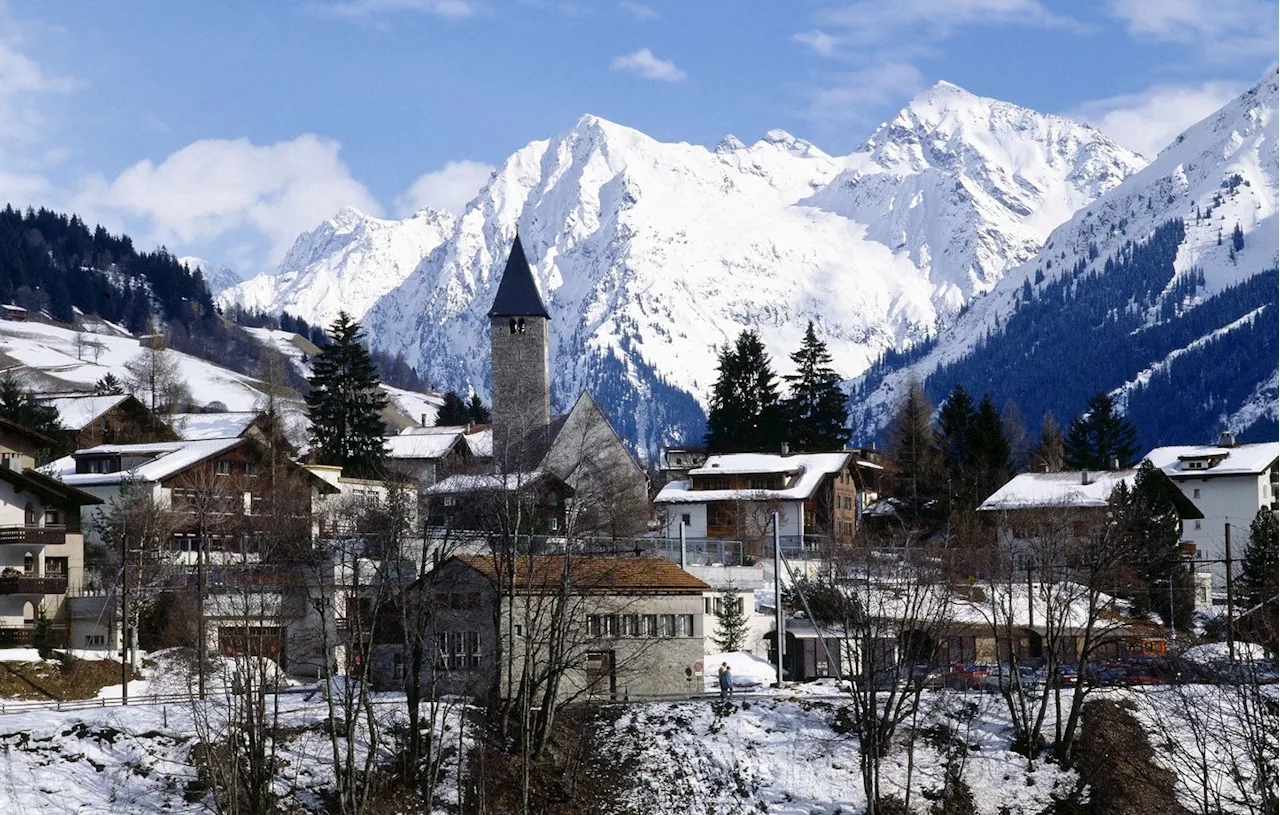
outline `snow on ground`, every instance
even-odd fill
[[[617,811],[657,815],[688,812],[796,815],[859,812],[864,806],[856,740],[839,725],[847,699],[780,697],[739,699],[728,704],[704,702],[653,703],[626,707],[599,741],[609,758],[635,770],[633,787],[620,793]],[[1006,750],[1010,741],[1007,715],[997,696],[939,690],[925,694],[920,726],[951,725],[963,746],[956,751],[979,813],[1038,813],[1051,803],[1052,794],[1064,795],[1075,785],[1075,773],[1041,761],[1029,772],[1024,758]],[[941,788],[946,761],[938,740],[919,738],[916,743],[911,782],[913,810],[927,811],[930,804],[921,791]],[[885,759],[883,792],[901,796],[907,777],[907,751],[901,748]]]
[[[776,682],[776,669],[773,664],[747,651],[708,654],[704,659],[704,681],[706,693],[715,693],[719,692],[718,671],[722,663],[727,663],[732,673],[732,679],[735,690],[741,690],[765,688]]]
[[[1179,656],[1194,663],[1206,665],[1214,663],[1222,663],[1230,660],[1230,651],[1226,642],[1217,642],[1198,645],[1180,652]],[[1235,656],[1237,661],[1252,660],[1263,660],[1268,658],[1265,649],[1260,645],[1244,641],[1235,643]]]

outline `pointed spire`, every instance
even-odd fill
[[[488,313],[488,317],[528,317],[533,316],[551,319],[540,295],[517,231],[492,307]]]

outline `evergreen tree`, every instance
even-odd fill
[[[483,404],[478,394],[473,394],[470,399],[467,406],[469,421],[475,424],[487,424],[491,423],[491,412],[489,408]]]
[[[956,385],[939,412],[939,442],[943,463],[949,483],[948,493],[951,506],[947,506],[948,512],[960,507],[972,509],[975,495],[972,489],[973,475],[973,450],[972,435],[975,416],[971,398],[961,383]]]
[[[468,406],[456,391],[450,391],[445,394],[443,404],[438,412],[436,426],[456,426],[465,425],[469,420]]]
[[[1239,223],[1237,222],[1233,230],[1231,238],[1232,248],[1235,252],[1241,251],[1244,247],[1244,233]]]
[[[1059,472],[1065,469],[1065,463],[1064,442],[1061,430],[1052,412],[1046,412],[1042,424],[1040,437],[1030,454],[1029,466],[1036,472]]]
[[[95,383],[94,390],[94,395],[124,395],[124,384],[110,371]]]
[[[1178,489],[1147,460],[1139,466],[1132,490],[1118,489],[1114,502],[1122,507],[1126,535],[1131,536],[1132,545],[1128,549],[1136,553],[1131,565],[1134,575],[1130,593],[1131,610],[1135,617],[1144,617],[1154,610],[1168,626],[1172,610],[1177,627],[1185,630],[1190,627],[1194,610],[1194,590],[1192,573],[1181,556],[1180,545],[1182,524],[1171,491]]]
[[[1105,392],[1100,392],[1089,399],[1086,413],[1072,421],[1064,440],[1065,461],[1069,468],[1103,470],[1110,469],[1113,457],[1120,468],[1131,467],[1138,454],[1137,430],[1132,423],[1116,412],[1114,399]]]
[[[1026,471],[1028,465],[1032,446],[1020,409],[1016,402],[1011,399],[1006,399],[1000,414],[1005,434],[1009,444],[1011,453],[1010,468],[1010,474]]]
[[[937,511],[937,497],[941,489],[942,467],[937,435],[932,423],[933,408],[919,381],[913,378],[908,389],[887,429],[890,459],[893,465],[891,479],[894,486],[893,493],[903,504],[910,519],[916,523]]]
[[[14,423],[55,439],[63,431],[57,409],[37,401],[34,395],[23,386],[12,372],[9,371],[0,376],[0,416]]]
[[[726,345],[719,354],[718,375],[711,397],[705,442],[711,453],[776,451],[784,437],[776,378],[761,340],[754,331],[744,329],[732,346]]]
[[[843,450],[849,439],[847,399],[839,384],[839,376],[831,367],[832,360],[825,343],[817,338],[812,320],[810,319],[800,349],[790,356],[796,367],[796,374],[783,377],[790,384],[790,394],[783,406],[788,440],[794,450],[812,452]]]
[[[311,423],[312,454],[318,463],[342,467],[350,475],[358,477],[377,477],[381,472],[385,451],[382,437],[385,426],[378,413],[387,406],[387,398],[381,390],[373,359],[363,345],[361,328],[345,311],[341,311],[329,329],[329,342],[313,362],[313,374],[309,379],[311,390],[306,397]]]
[[[975,507],[992,494],[1010,478],[1012,469],[1011,460],[1012,452],[1002,419],[989,395],[984,395],[973,419],[971,437],[973,484]]]
[[[743,601],[731,585],[727,585],[719,590],[719,601],[715,612],[716,622],[716,631],[713,640],[721,652],[730,652],[739,651],[745,648],[749,626],[744,612]]]
[[[1249,539],[1243,557],[1241,574],[1238,583],[1243,607],[1248,608],[1276,596],[1278,592],[1277,585],[1280,573],[1280,525],[1277,520],[1277,513],[1266,507],[1260,507],[1251,524]]]

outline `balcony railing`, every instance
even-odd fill
[[[0,626],[0,647],[17,647],[30,646],[34,644],[35,625],[18,627]]]
[[[68,576],[23,576],[0,576],[0,595],[27,594],[39,595],[54,594],[65,594],[68,587]]]
[[[62,525],[49,525],[43,526],[25,525],[0,526],[0,544],[55,545],[64,543],[67,532],[67,527]]]

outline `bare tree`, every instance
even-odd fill
[[[161,345],[154,344],[144,348],[124,365],[127,373],[126,384],[130,391],[157,413],[171,413],[180,412],[188,406],[191,400],[190,392],[183,379],[178,359],[174,353]]]

